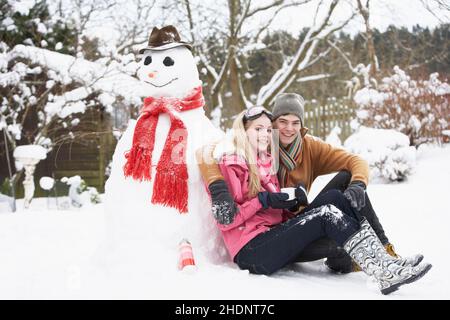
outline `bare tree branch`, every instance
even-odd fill
[[[327,28],[332,15],[339,1],[340,0],[333,0],[328,9],[325,18],[323,18],[322,22],[310,28],[304,38],[292,60],[289,63],[285,62],[281,68],[274,74],[268,83],[261,88],[258,94],[258,104],[266,105],[270,105],[277,94],[286,90],[302,71],[308,66],[310,66],[311,59],[319,41],[327,37],[328,35],[342,27],[348,22],[350,18],[345,22],[337,27]],[[315,15],[318,16],[318,10]]]
[[[347,55],[334,43],[329,40],[327,40],[327,43],[334,49],[339,53],[346,62],[349,68],[352,72],[354,72],[354,68],[351,61]]]
[[[330,74],[318,74],[316,75],[311,75],[299,78],[296,79],[297,82],[304,82],[315,81],[331,77],[332,76],[334,75]]]
[[[440,23],[447,23],[449,22],[450,14],[450,4],[448,1],[442,0],[421,0],[422,5],[426,8],[426,10],[432,14],[435,18],[439,20]],[[437,15],[435,11],[439,11],[442,13],[446,11],[447,11],[447,15],[444,19]],[[430,2],[435,4],[436,6],[437,4],[437,9],[432,7],[430,3]]]
[[[370,13],[369,4],[370,6],[370,0],[366,0],[366,4],[363,6],[361,0],[357,0],[357,3],[359,11],[364,20],[366,29],[367,42],[367,46],[369,58],[371,64],[370,66],[370,70],[369,74],[371,78],[375,78],[378,70],[376,53],[374,44],[373,35],[373,31],[369,23]]]
[[[279,5],[283,4],[284,0],[276,0],[271,3],[261,7],[256,8],[248,12],[246,16],[247,18],[252,16],[259,12],[261,12],[272,8]]]
[[[233,51],[231,47],[230,47],[224,63],[223,62],[221,70],[211,90],[212,94],[214,94],[219,91],[224,81],[229,67],[230,61],[231,58],[232,60]]]
[[[128,5],[129,10],[136,12],[136,17],[126,17],[126,16],[119,21],[117,21],[118,24],[116,28],[119,30],[120,37],[117,41],[117,53],[122,54],[126,51],[124,50],[130,49],[137,45],[145,43],[146,38],[149,32],[148,21],[151,16],[151,12],[155,7],[156,0],[150,2],[143,0],[132,0]]]
[[[313,59],[309,62],[303,67],[302,71],[304,71],[310,67],[311,66],[315,64],[319,61],[326,57],[331,51],[332,47],[328,48],[324,51],[320,53]]]
[[[271,18],[267,20],[267,22],[259,28],[259,30],[254,38],[254,41],[257,42],[262,33],[263,32],[267,30],[267,29],[272,23],[281,11],[287,8],[301,5],[309,2],[312,0],[306,0],[304,1],[300,1],[287,4],[281,6],[277,8]]]

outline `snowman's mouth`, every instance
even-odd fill
[[[175,78],[162,85],[157,85],[148,81],[143,80],[146,82],[152,85],[152,86],[160,88],[166,86],[175,81],[179,79],[177,78]]]

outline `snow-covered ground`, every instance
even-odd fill
[[[159,267],[152,270],[151,265],[158,265],[158,257],[152,257],[152,250],[145,250],[145,244],[140,244],[135,250],[130,252],[127,259],[109,265],[97,254],[103,250],[100,245],[105,234],[104,212],[102,204],[81,209],[61,210],[47,209],[46,198],[35,199],[28,211],[22,210],[23,202],[18,202],[18,213],[0,213],[0,299],[230,299],[450,299],[450,276],[448,270],[450,259],[450,204],[448,183],[450,179],[450,145],[443,148],[425,146],[419,150],[416,171],[406,182],[394,184],[371,184],[368,189],[373,203],[388,236],[400,254],[408,255],[420,252],[425,255],[425,260],[433,264],[431,271],[422,279],[388,296],[381,295],[373,284],[363,273],[336,275],[327,271],[320,261],[293,265],[270,277],[253,275],[239,269],[232,264],[216,265],[199,263],[197,271],[192,274],[179,273],[175,266],[167,266],[164,273]],[[312,197],[328,181],[324,177],[313,186]]]

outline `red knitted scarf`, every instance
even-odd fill
[[[144,105],[140,112],[141,114],[136,124],[133,139],[133,143],[132,147],[125,155],[127,161],[123,169],[126,178],[130,176],[137,180],[151,180],[152,158],[152,153],[154,148],[155,134],[158,118],[160,113],[167,113],[170,118],[171,124],[161,156],[156,168],[155,182],[153,188],[153,195],[151,201],[154,204],[160,204],[178,209],[179,213],[186,213],[188,208],[188,175],[186,163],[186,158],[187,130],[182,120],[177,117],[176,113],[201,107],[204,105],[204,100],[201,87],[196,87],[193,92],[183,99],[162,97],[158,98],[149,97],[144,99]]]

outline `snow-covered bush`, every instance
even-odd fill
[[[338,126],[334,127],[324,141],[336,147],[342,147],[342,143],[340,138],[339,135],[340,135],[342,130]]]
[[[414,80],[396,65],[393,76],[384,78],[377,89],[366,87],[356,92],[354,100],[358,107],[357,116],[361,124],[368,127],[397,130],[407,135],[409,139],[409,144],[416,147],[423,143],[435,141],[441,142],[443,130],[448,129],[450,125],[450,106],[449,102],[450,86],[447,82],[440,81],[438,73],[431,74],[428,80]]]
[[[69,196],[71,199],[72,205],[76,207],[80,207],[89,203],[96,204],[101,202],[99,194],[95,187],[88,187],[86,183],[80,176],[77,175],[69,178],[64,177],[60,180],[70,186],[69,191]]]
[[[360,127],[358,131],[352,135],[345,141],[344,146],[348,151],[361,155],[368,162],[371,169],[371,178],[381,177],[391,181],[402,181],[411,174],[415,166],[416,148],[409,146],[409,138],[405,135],[397,131],[390,129],[377,129]]]

